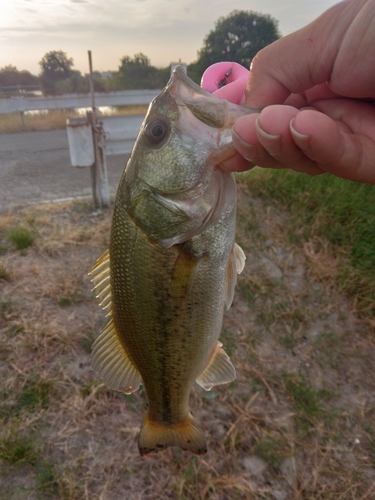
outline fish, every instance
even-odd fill
[[[245,253],[235,242],[236,218],[236,184],[233,174],[220,168],[220,162],[234,154],[231,129],[237,119],[253,110],[221,100],[200,87],[187,76],[182,67],[177,66],[164,90],[151,102],[119,184],[114,205],[109,248],[96,262],[91,272],[95,292],[103,308],[108,311],[108,322],[92,346],[92,367],[109,388],[131,394],[143,384],[149,405],[138,436],[138,448],[141,456],[175,446],[198,455],[207,453],[206,436],[189,410],[189,396],[196,381],[207,392],[217,385],[232,382],[236,376],[235,369],[219,341],[225,306],[228,310],[233,300],[237,276],[244,269]]]

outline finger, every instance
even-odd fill
[[[312,160],[305,155],[295,143],[291,134],[290,127],[291,120],[298,114],[298,110],[290,106],[275,105],[264,109],[260,114],[254,114],[239,118],[233,128],[233,143],[239,153],[249,162],[263,167],[274,168],[284,168],[289,167],[301,172],[316,173],[316,166]]]
[[[238,152],[232,156],[221,163],[220,167],[226,170],[233,172],[241,172],[249,170],[255,167],[257,165],[246,159]]]
[[[346,132],[340,129],[336,122],[326,115],[312,110],[306,110],[299,113],[292,121],[290,126],[293,140],[306,156],[310,159],[320,168],[337,176],[355,181],[375,184],[375,141],[368,136]]]

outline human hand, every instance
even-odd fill
[[[312,175],[329,172],[337,176],[363,182],[375,183],[375,104],[362,99],[375,99],[373,79],[375,72],[375,0],[347,0],[334,6],[312,23],[300,30],[275,42],[258,53],[254,59],[245,94],[245,105],[254,108],[265,107],[260,114],[250,114],[239,119],[233,127],[233,140],[238,153],[222,164],[229,170],[246,170],[256,165],[271,168],[289,168]]]

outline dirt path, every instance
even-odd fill
[[[91,196],[90,171],[85,168],[71,168],[66,130],[54,130],[39,132],[26,132],[10,134],[0,134],[0,213],[18,205],[23,206],[29,204],[74,197]],[[115,193],[121,175],[127,159],[125,155],[107,157],[109,180],[111,193]]]

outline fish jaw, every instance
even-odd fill
[[[174,245],[183,243],[200,234],[210,225],[214,224],[218,221],[222,214],[232,209],[236,202],[236,186],[233,174],[216,168],[210,180],[210,184],[201,195],[194,194],[184,197],[178,196],[174,197],[157,193],[152,193],[147,197],[141,197],[139,201],[130,211],[139,226],[144,230],[151,240],[156,240],[163,246],[168,248]],[[154,210],[149,210],[151,202]],[[160,218],[160,211],[164,212]],[[141,216],[140,211],[145,211]],[[175,224],[177,219],[180,224]]]

